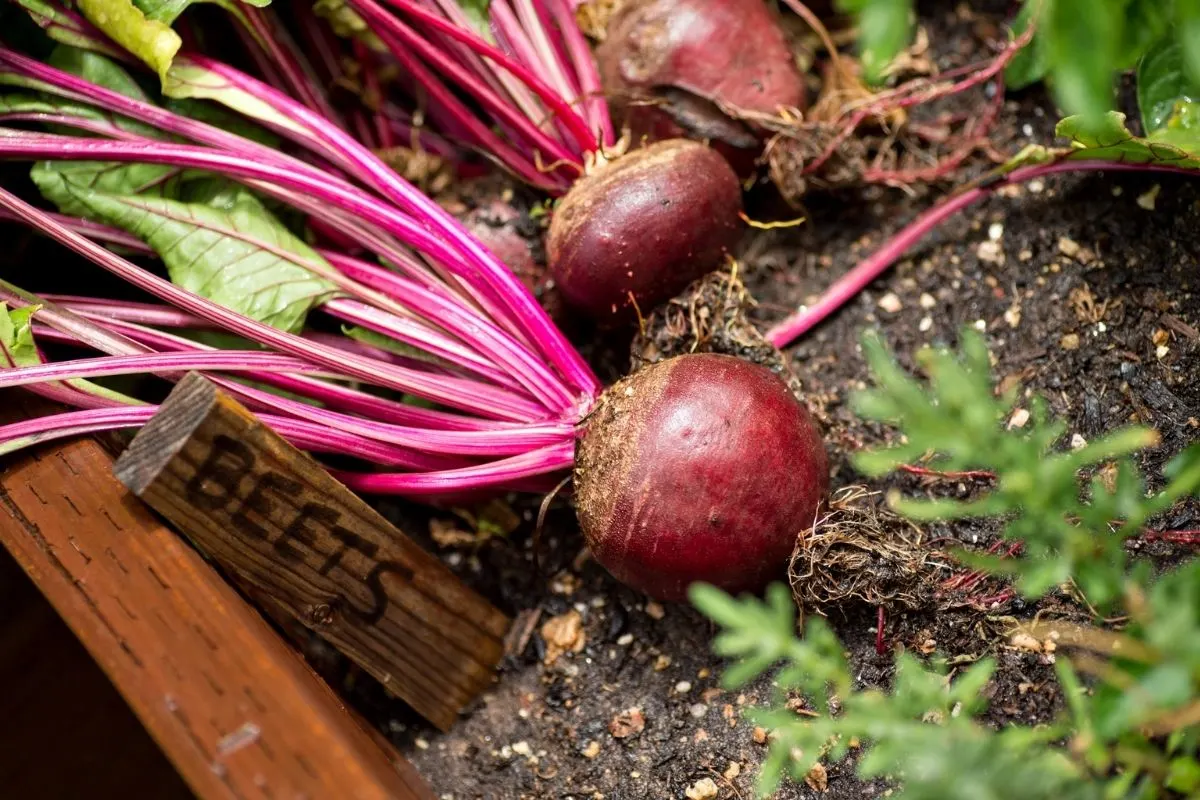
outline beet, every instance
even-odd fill
[[[503,261],[525,286],[536,293],[543,285],[545,272],[533,250],[533,246],[539,239],[537,228],[531,225],[527,226],[528,217],[511,204],[499,198],[490,198],[462,217],[463,223],[474,236]]]
[[[783,573],[798,534],[813,524],[828,486],[827,460],[822,441],[809,414],[781,380],[765,368],[722,354],[683,355],[646,367],[610,388],[589,420],[576,453],[575,482],[578,514],[584,534],[597,560],[623,582],[661,600],[684,601],[690,583],[703,580],[730,591],[756,590]]]
[[[716,151],[689,140],[669,140],[627,153],[579,180],[555,207],[547,240],[549,269],[566,302],[599,320],[624,320],[633,316],[630,294],[644,312],[685,288],[690,282],[721,265],[740,234],[741,189],[734,171]]]
[[[684,136],[722,143],[730,149],[758,149],[758,131],[725,110],[777,116],[781,108],[804,108],[805,86],[787,41],[774,14],[762,0],[626,0],[609,20],[604,42],[595,50],[602,80],[613,107],[637,136],[656,138]]]

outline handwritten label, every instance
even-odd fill
[[[370,606],[360,608],[343,596],[331,603],[335,608],[342,607],[367,624],[375,624],[383,618],[389,606],[389,597],[383,578],[389,575],[403,581],[411,581],[414,576],[410,569],[396,562],[376,559],[380,546],[338,524],[343,515],[338,509],[309,500],[299,504],[305,487],[300,482],[280,473],[260,466],[253,449],[224,433],[214,436],[210,453],[184,488],[187,501],[208,512],[227,514],[238,533],[269,543],[280,558],[292,564],[302,564],[325,576],[337,569],[364,584],[371,598]],[[285,523],[278,518],[290,509],[292,517]],[[272,529],[280,531],[274,537]]]

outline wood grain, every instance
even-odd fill
[[[399,771],[364,729],[349,716],[331,691],[212,567],[165,526],[112,476],[113,458],[91,439],[25,452],[0,464],[0,540],[92,654],[196,795],[203,799],[333,798],[427,800],[432,796],[406,762]],[[12,393],[0,394],[0,416],[8,416],[20,402]]]
[[[115,466],[116,477],[186,534],[205,553],[258,596],[263,595],[332,644],[438,727],[448,729],[460,710],[492,682],[495,666],[501,657],[508,619],[465,585],[438,560],[410,540],[308,456],[294,448],[204,377],[193,374],[179,382],[156,416],[137,435]]]

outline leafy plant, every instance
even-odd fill
[[[1129,565],[1122,543],[1154,515],[1200,487],[1200,446],[1188,449],[1168,465],[1166,487],[1149,495],[1132,455],[1157,441],[1154,431],[1132,426],[1072,450],[1060,448],[1066,426],[1050,418],[1042,400],[1029,402],[1030,420],[1020,429],[1003,426],[1019,403],[1017,391],[994,395],[987,349],[978,333],[966,331],[959,353],[927,350],[917,355],[926,383],[905,374],[874,337],[864,345],[877,386],[856,396],[855,407],[865,418],[897,424],[902,435],[897,445],[859,455],[856,466],[873,476],[932,453],[937,469],[988,469],[996,475],[994,487],[972,500],[919,500],[894,496],[891,503],[905,516],[924,521],[990,516],[1004,520],[1003,537],[1025,543],[1022,557],[1001,561],[963,554],[976,568],[1012,576],[1026,597],[1038,597],[1071,579],[1097,607],[1121,604],[1130,624],[1119,632],[1043,622],[1028,628],[1032,635],[1052,638],[1073,654],[1055,663],[1069,712],[1043,729],[1010,725],[998,731],[980,723],[980,693],[995,669],[991,660],[981,660],[951,682],[943,659],[926,666],[909,654],[898,656],[893,691],[857,687],[840,643],[822,619],[808,621],[802,638],[796,638],[794,611],[786,588],[773,586],[765,603],[749,596],[736,600],[708,586],[693,586],[692,601],[723,628],[713,647],[719,654],[739,660],[724,674],[727,685],[740,686],[781,663],[776,682],[782,691],[803,691],[819,714],[801,718],[780,705],[754,712],[753,720],[772,731],[771,747],[758,786],[766,794],[785,776],[801,779],[819,759],[840,760],[859,746],[866,748],[856,766],[860,777],[894,780],[903,798],[1000,798],[1019,785],[1023,797],[1109,798],[1160,797],[1168,790],[1188,794],[1200,789],[1200,561],[1192,561],[1153,581],[1144,565]],[[1081,488],[1080,474],[1107,466]]]
[[[1199,97],[1196,88],[1200,86],[1200,0],[1025,0],[1013,23],[1014,36],[1035,25],[1035,36],[1007,67],[1005,74],[1009,87],[1021,88],[1045,79],[1050,83],[1060,104],[1068,113],[1095,119],[1113,106],[1115,74],[1148,61],[1155,62],[1155,69],[1168,69],[1179,96]],[[859,23],[860,52],[868,77],[877,79],[891,60],[908,44],[913,0],[838,0],[840,10],[854,13]]]

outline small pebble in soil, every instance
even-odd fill
[[[933,309],[937,303],[936,299],[928,293],[922,293],[919,298],[919,304],[922,309],[929,310]]]
[[[708,706],[702,703],[698,703],[691,705],[689,710],[692,717],[699,719],[703,718],[708,713]]]
[[[993,240],[989,240],[979,244],[977,248],[976,254],[980,261],[997,264],[1003,264],[1005,260],[1005,255],[1001,243]]]
[[[703,778],[693,784],[685,790],[685,796],[690,800],[711,800],[717,797],[718,793],[718,788],[715,782],[710,778]]]
[[[632,708],[618,714],[609,722],[609,732],[615,738],[621,739],[636,736],[644,730],[646,722],[642,711],[638,708]]]
[[[664,654],[657,657],[654,666],[654,670],[660,672],[664,671],[671,666],[672,660],[670,656]]]
[[[878,306],[882,309],[890,313],[896,313],[902,310],[903,306],[901,301],[895,293],[889,292],[879,299]]]
[[[692,688],[692,684],[687,681],[679,681],[674,688],[675,692],[679,694],[687,694]]]
[[[1073,450],[1079,450],[1087,445],[1087,441],[1083,436],[1078,433],[1072,435],[1070,442],[1070,445]]]
[[[752,735],[753,741],[757,744],[764,744],[767,742],[768,736],[766,729],[760,726],[756,726],[753,730]]]
[[[1074,333],[1068,333],[1063,336],[1060,341],[1060,345],[1064,350],[1071,351],[1078,350],[1080,343],[1080,337]]]
[[[726,780],[731,781],[735,780],[741,774],[741,763],[734,761],[729,764],[723,774]]]
[[[656,620],[662,620],[665,614],[665,609],[661,604],[655,601],[648,601],[645,606],[645,613],[653,619]]]
[[[809,771],[805,778],[805,783],[813,790],[819,792],[823,792],[827,791],[828,785],[828,775],[824,766],[820,763],[816,763]]]
[[[553,665],[562,654],[569,652],[578,653],[582,651],[586,643],[586,638],[582,624],[582,618],[579,612],[573,609],[564,614],[549,619],[541,628],[542,637],[546,643],[546,654],[543,660],[547,666]]]
[[[626,633],[619,637],[615,642],[620,646],[627,646],[633,643],[634,638],[632,634]]]
[[[1156,202],[1162,187],[1156,183],[1146,192],[1140,195],[1136,199],[1137,205],[1143,209],[1149,211],[1154,211],[1156,208]]]
[[[600,754],[601,748],[600,744],[597,741],[593,740],[586,745],[582,751],[583,756],[588,759],[594,759]]]

